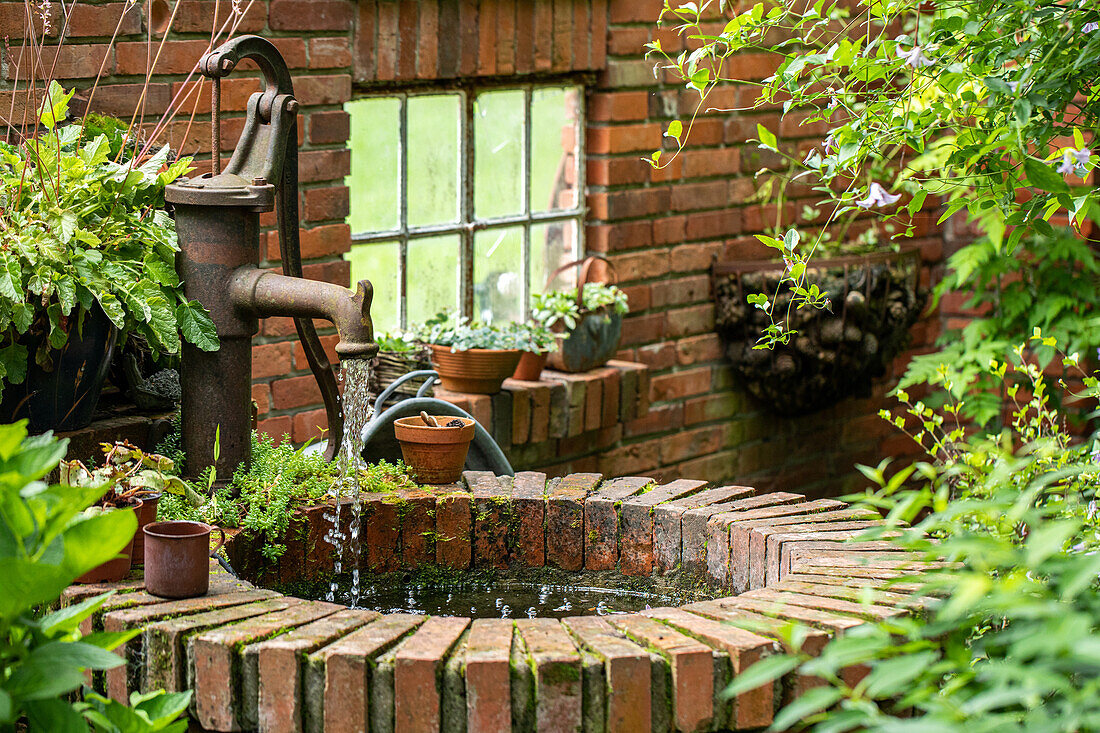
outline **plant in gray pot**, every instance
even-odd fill
[[[552,369],[565,372],[582,372],[602,366],[618,352],[621,336],[622,318],[629,310],[626,294],[613,284],[591,281],[593,264],[599,259],[591,257],[583,261],[571,263],[563,267],[582,265],[577,289],[559,290],[533,296],[532,315],[533,320],[563,335],[557,350],[549,355],[548,364]],[[552,279],[563,269],[550,275]]]

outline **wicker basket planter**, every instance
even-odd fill
[[[773,261],[716,262],[713,267],[714,289],[717,304],[716,327],[739,382],[756,397],[781,414],[802,414],[826,407],[852,395],[869,394],[872,380],[880,376],[908,341],[909,331],[924,307],[927,295],[919,289],[920,253],[912,250],[833,258],[812,262],[807,274],[807,284],[814,283],[830,295],[831,309],[791,309],[788,327],[797,332],[788,344],[769,349],[753,349],[768,322],[766,314],[746,302],[747,295],[761,292],[776,303],[776,313],[786,313],[791,294],[780,289],[782,266]]]

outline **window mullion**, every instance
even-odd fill
[[[473,183],[475,166],[474,119],[475,94],[471,88],[462,91],[464,102],[464,111],[461,134],[461,222],[462,226],[459,281],[460,307],[463,315],[473,320],[474,303],[473,272],[474,264],[473,229],[471,225],[474,213],[474,188]]]
[[[400,100],[399,129],[399,145],[400,205],[399,209],[400,221],[399,248],[399,322],[402,330],[408,329],[408,308],[407,304],[408,284],[408,158],[407,150],[408,138],[408,95],[401,95]]]
[[[522,159],[524,195],[523,193],[525,223],[523,227],[521,295],[522,313],[526,316],[529,312],[532,289],[531,278],[532,257],[531,252],[531,224],[532,140],[532,101],[533,93],[532,86],[528,85],[524,88],[524,110],[523,125],[524,147]]]

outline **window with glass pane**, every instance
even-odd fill
[[[406,328],[446,309],[486,323],[524,319],[533,293],[572,284],[573,270],[554,276],[559,267],[578,258],[583,250],[583,175],[581,143],[583,88],[573,85],[542,85],[391,94],[366,97],[350,102],[352,166],[347,182],[351,198],[349,222],[352,230],[351,280],[370,279],[376,288],[372,314],[377,329]]]

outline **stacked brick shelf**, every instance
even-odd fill
[[[780,649],[783,628],[791,621],[811,626],[805,649],[819,651],[829,638],[868,621],[908,613],[922,604],[912,584],[890,582],[927,566],[885,542],[851,541],[876,521],[872,514],[831,500],[810,500],[792,493],[757,494],[750,488],[681,480],[659,486],[644,478],[603,479],[597,474],[576,474],[548,482],[543,474],[525,472],[513,478],[470,472],[460,484],[397,496],[366,495],[364,566],[379,571],[433,563],[451,568],[546,567],[655,577],[688,574],[729,596],[627,615],[554,619],[471,619],[379,613],[286,596],[250,585],[216,569],[207,597],[170,602],[143,592],[140,579],[111,586],[72,586],[62,599],[68,604],[110,588],[119,591],[87,625],[112,631],[142,627],[124,651],[128,663],[96,681],[118,700],[141,689],[195,689],[193,716],[205,730],[318,731],[635,731],[756,730],[770,725],[776,711],[817,682],[795,675],[724,701],[719,692],[750,665]],[[369,512],[396,501],[408,502],[401,522],[388,533],[379,527],[385,514]],[[300,541],[287,564],[307,569],[326,548]],[[424,540],[424,524],[437,536],[434,544]]]

